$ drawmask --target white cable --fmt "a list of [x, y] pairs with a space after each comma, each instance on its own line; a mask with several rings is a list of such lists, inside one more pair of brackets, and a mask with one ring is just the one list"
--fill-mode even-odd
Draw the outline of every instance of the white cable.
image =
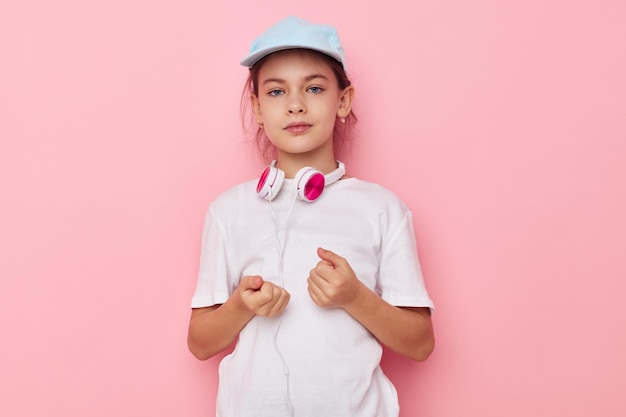
[[[270, 208], [274, 222], [275, 228], [279, 267], [279, 281], [282, 288], [285, 288], [284, 273], [284, 252], [286, 244], [288, 220], [295, 204], [297, 197], [297, 193], [295, 194], [285, 218], [284, 231], [282, 241], [281, 240], [278, 218], [273, 208], [272, 201], [270, 199]], [[276, 352], [282, 362], [286, 383], [285, 392], [287, 405], [291, 417], [294, 417], [294, 410], [290, 394], [289, 368], [285, 359], [278, 345], [278, 335], [282, 322], [282, 313], [278, 318], [273, 337]]]

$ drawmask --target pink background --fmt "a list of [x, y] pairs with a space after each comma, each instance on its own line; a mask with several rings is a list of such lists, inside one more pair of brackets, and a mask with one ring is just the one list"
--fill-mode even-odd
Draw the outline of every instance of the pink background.
[[354, 0], [291, 1], [3, 0], [0, 4], [0, 416], [211, 416], [215, 399], [217, 358], [201, 364], [186, 351], [187, 322], [198, 262], [200, 232], [206, 206], [222, 189], [257, 176], [262, 167], [251, 144], [244, 142], [238, 115], [240, 93], [246, 73], [238, 64], [252, 38], [269, 24], [290, 13], [338, 26], [347, 51], [350, 73], [356, 86], [359, 127], [352, 151], [345, 159], [351, 175], [382, 183], [399, 194], [414, 211], [418, 244], [428, 286], [438, 308], [434, 318], [438, 344], [434, 355], [422, 365], [388, 354], [383, 364], [400, 391], [403, 417], [626, 416], [626, 252], [626, 3], [620, 0], [554, 1], [390, 1], [368, 4]]

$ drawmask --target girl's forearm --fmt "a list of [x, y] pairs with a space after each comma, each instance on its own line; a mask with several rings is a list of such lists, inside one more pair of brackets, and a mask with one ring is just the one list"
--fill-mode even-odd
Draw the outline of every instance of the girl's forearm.
[[383, 344], [395, 352], [417, 361], [426, 360], [434, 348], [434, 336], [429, 309], [424, 307], [406, 308], [392, 306], [361, 283], [357, 295], [351, 303], [343, 308], [365, 327]]
[[196, 309], [192, 310], [189, 328], [188, 339], [188, 345], [189, 349], [195, 357], [201, 360], [206, 360], [230, 346], [247, 323], [254, 317], [254, 313], [251, 312], [242, 305], [235, 292], [224, 304], [210, 307]]

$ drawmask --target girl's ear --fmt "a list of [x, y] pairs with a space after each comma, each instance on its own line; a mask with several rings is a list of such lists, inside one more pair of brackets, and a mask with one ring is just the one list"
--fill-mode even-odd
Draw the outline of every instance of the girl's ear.
[[350, 113], [354, 95], [354, 86], [347, 86], [341, 94], [340, 99], [339, 107], [336, 115], [340, 118], [346, 118]]
[[262, 117], [260, 107], [259, 100], [257, 96], [251, 93], [250, 97], [250, 101], [252, 108], [253, 113], [255, 118], [260, 125], [262, 125]]

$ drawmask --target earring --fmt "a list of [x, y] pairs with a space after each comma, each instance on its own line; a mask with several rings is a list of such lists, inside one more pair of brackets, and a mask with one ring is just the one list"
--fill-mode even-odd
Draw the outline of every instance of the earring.
[[343, 117], [340, 118], [341, 123], [344, 123], [345, 125], [346, 119]]

